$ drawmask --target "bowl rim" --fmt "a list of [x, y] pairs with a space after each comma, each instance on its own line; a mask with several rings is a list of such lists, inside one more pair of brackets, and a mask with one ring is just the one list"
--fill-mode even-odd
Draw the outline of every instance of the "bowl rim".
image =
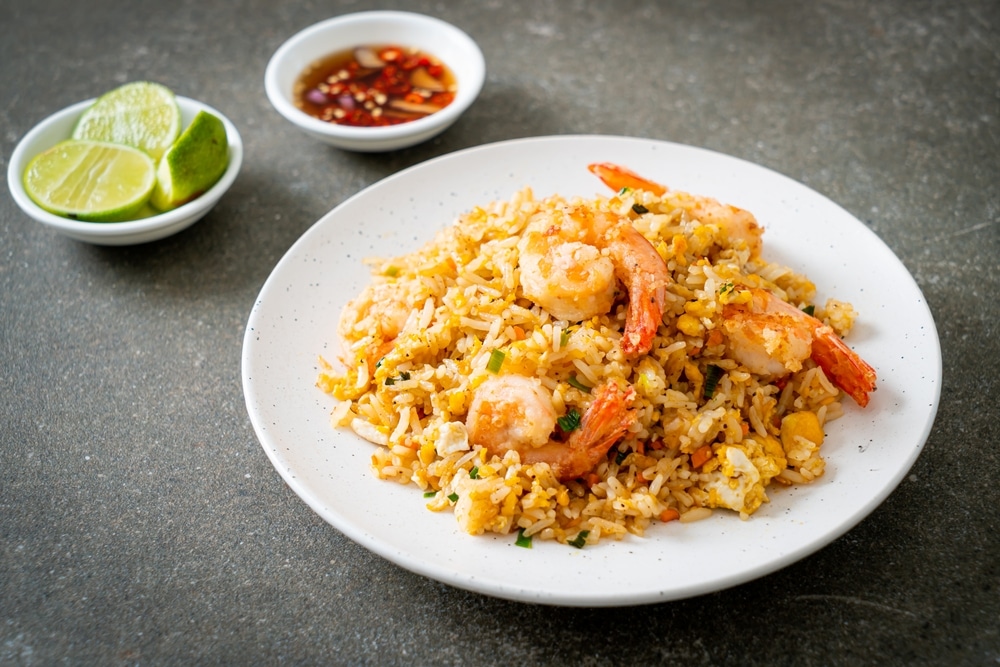
[[[285, 118], [306, 131], [354, 142], [383, 142], [423, 134], [436, 127], [448, 125], [468, 109], [478, 96], [485, 80], [485, 58], [479, 45], [465, 32], [456, 26], [436, 17], [414, 12], [391, 10], [357, 11], [332, 17], [310, 25], [295, 33], [281, 44], [271, 57], [265, 71], [265, 91], [274, 108]], [[472, 77], [467, 81], [463, 81], [453, 102], [441, 110], [417, 120], [390, 126], [368, 127], [345, 126], [320, 120], [298, 109], [285, 94], [277, 80], [285, 71], [284, 65], [291, 54], [310, 37], [335, 27], [378, 21], [393, 21], [405, 25], [431, 25], [450, 34], [462, 51], [468, 54]], [[335, 51], [339, 46], [331, 43], [330, 52]]]
[[205, 212], [228, 190], [235, 180], [241, 167], [243, 156], [243, 144], [238, 129], [225, 115], [206, 103], [188, 97], [174, 95], [183, 115], [186, 108], [194, 115], [202, 109], [219, 117], [226, 129], [229, 152], [229, 162], [226, 170], [217, 182], [207, 191], [195, 199], [172, 210], [136, 220], [113, 222], [96, 222], [76, 220], [56, 215], [38, 206], [28, 195], [23, 186], [23, 174], [31, 160], [41, 152], [70, 137], [65, 137], [39, 149], [33, 148], [54, 124], [80, 115], [98, 99], [93, 98], [73, 104], [51, 114], [39, 122], [21, 138], [12, 153], [7, 172], [8, 187], [13, 198], [22, 211], [37, 221], [77, 237], [109, 238], [137, 235], [176, 225], [182, 221]]

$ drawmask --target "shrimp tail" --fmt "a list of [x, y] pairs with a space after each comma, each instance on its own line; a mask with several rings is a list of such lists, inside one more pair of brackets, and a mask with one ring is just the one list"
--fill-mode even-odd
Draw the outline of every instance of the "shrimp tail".
[[566, 443], [550, 443], [526, 453], [525, 463], [548, 462], [556, 476], [562, 481], [574, 480], [591, 471], [607, 454], [610, 449], [628, 430], [636, 420], [636, 412], [629, 409], [637, 392], [630, 386], [624, 389], [612, 382], [598, 388], [596, 397], [584, 414], [579, 429], [574, 431]]
[[609, 162], [603, 163], [595, 163], [588, 165], [588, 169], [594, 174], [606, 185], [617, 192], [624, 188], [629, 188], [635, 190], [645, 190], [657, 196], [661, 196], [667, 192], [667, 187], [649, 180], [626, 168]]
[[830, 377], [833, 382], [853, 399], [863, 409], [869, 403], [869, 393], [876, 390], [876, 371], [848, 347], [829, 326], [818, 328], [814, 336], [811, 357]]
[[630, 297], [626, 322], [621, 343], [622, 352], [629, 357], [635, 357], [646, 353], [651, 349], [653, 340], [662, 321], [666, 298], [666, 287], [670, 277], [658, 252], [640, 232], [630, 225], [622, 225], [617, 228], [617, 237], [609, 245], [619, 277], [625, 283]]

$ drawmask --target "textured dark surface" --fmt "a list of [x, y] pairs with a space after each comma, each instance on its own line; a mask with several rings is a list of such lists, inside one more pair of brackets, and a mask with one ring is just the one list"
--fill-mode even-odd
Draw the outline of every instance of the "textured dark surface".
[[[0, 198], [0, 664], [649, 664], [1000, 664], [1000, 427], [1000, 342], [1000, 5], [996, 2], [588, 2], [387, 3], [353, 2], [74, 2], [1, 0], [0, 10], [0, 165], [5, 173], [13, 146], [40, 118], [127, 81], [150, 78], [220, 109], [240, 128], [247, 150], [240, 178], [218, 207], [197, 226], [161, 242], [126, 248], [97, 248], [57, 236], [23, 215], [6, 192]], [[315, 220], [356, 191], [406, 166], [476, 144], [526, 136], [592, 132], [650, 137], [703, 146], [762, 164], [815, 188], [870, 225], [910, 269], [932, 309], [942, 342], [944, 381], [937, 423], [910, 474], [884, 504], [847, 535], [792, 567], [734, 589], [665, 605], [596, 610], [537, 607], [462, 592], [403, 570], [360, 548], [323, 522], [285, 486], [257, 443], [243, 404], [239, 355], [245, 322], [258, 291], [279, 257]], [[286, 37], [315, 21], [353, 10], [399, 7], [443, 17], [467, 31], [484, 50], [489, 74], [480, 99], [452, 130], [424, 145], [385, 155], [348, 154], [313, 143], [277, 115], [263, 93], [266, 60]]]

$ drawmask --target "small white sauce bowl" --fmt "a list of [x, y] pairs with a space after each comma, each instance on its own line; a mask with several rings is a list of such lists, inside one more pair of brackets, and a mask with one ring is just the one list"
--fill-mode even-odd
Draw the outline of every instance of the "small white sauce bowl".
[[[452, 125], [478, 96], [485, 78], [485, 61], [480, 48], [468, 35], [453, 25], [429, 16], [401, 11], [371, 11], [343, 15], [314, 24], [291, 37], [272, 56], [265, 71], [265, 89], [270, 102], [280, 114], [310, 136], [343, 149], [362, 152], [383, 152], [411, 146], [432, 138]], [[455, 99], [446, 108], [419, 119], [397, 125], [378, 127], [352, 127], [319, 120], [296, 107], [293, 101], [293, 86], [304, 70], [322, 57], [359, 46], [393, 44], [425, 51], [441, 60], [455, 75], [457, 87]]]
[[177, 96], [183, 130], [202, 109], [219, 117], [225, 125], [229, 150], [229, 163], [227, 169], [217, 183], [201, 196], [173, 210], [137, 220], [120, 222], [86, 222], [55, 215], [39, 207], [27, 194], [23, 185], [23, 175], [29, 163], [34, 157], [63, 140], [69, 139], [80, 115], [94, 103], [95, 99], [77, 103], [46, 118], [25, 135], [12, 153], [7, 174], [9, 190], [18, 206], [33, 219], [73, 239], [100, 245], [133, 245], [161, 239], [185, 229], [207, 214], [234, 182], [240, 169], [243, 156], [243, 146], [240, 134], [230, 120], [210, 106], [188, 98]]

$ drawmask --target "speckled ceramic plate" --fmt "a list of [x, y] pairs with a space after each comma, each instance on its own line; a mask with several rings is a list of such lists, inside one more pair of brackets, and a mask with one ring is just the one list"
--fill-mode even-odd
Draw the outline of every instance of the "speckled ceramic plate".
[[[265, 451], [288, 485], [325, 520], [360, 544], [407, 569], [458, 587], [508, 599], [571, 606], [613, 606], [673, 600], [716, 591], [771, 573], [818, 550], [853, 527], [882, 502], [904, 477], [926, 441], [936, 412], [941, 384], [940, 350], [935, 326], [919, 288], [902, 264], [879, 238], [850, 214], [809, 188], [760, 166], [706, 150], [652, 140], [595, 136], [562, 136], [511, 141], [465, 150], [407, 169], [364, 190], [323, 217], [292, 246], [265, 283], [249, 317], [243, 348], [243, 384], [250, 418]], [[328, 416], [334, 402], [315, 387], [318, 355], [337, 358], [336, 324], [342, 305], [369, 281], [363, 257], [396, 255], [416, 249], [464, 211], [530, 185], [537, 196], [608, 194], [585, 166], [594, 161], [613, 161], [675, 188], [715, 197], [752, 211], [766, 228], [765, 256], [808, 274], [818, 287], [820, 301], [831, 295], [852, 302], [861, 315], [848, 341], [879, 373], [878, 390], [864, 411], [847, 400], [845, 417], [828, 425], [824, 453], [828, 462], [826, 475], [813, 485], [782, 489], [747, 522], [721, 510], [703, 522], [658, 524], [645, 535], [579, 549], [536, 541], [531, 550], [515, 546], [513, 536], [470, 537], [459, 530], [452, 514], [428, 512], [420, 490], [375, 479], [369, 468], [372, 446], [347, 431], [331, 429]]]

